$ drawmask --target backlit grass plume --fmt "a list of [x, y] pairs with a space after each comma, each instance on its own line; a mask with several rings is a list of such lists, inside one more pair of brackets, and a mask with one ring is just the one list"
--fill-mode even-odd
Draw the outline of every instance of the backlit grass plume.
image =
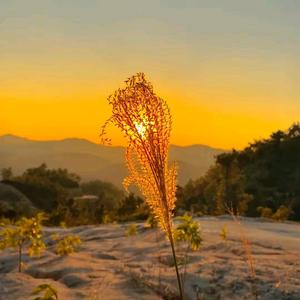
[[124, 181], [124, 185], [126, 190], [130, 184], [136, 184], [144, 196], [153, 214], [170, 241], [174, 258], [180, 293], [182, 299], [181, 285], [176, 260], [172, 229], [172, 221], [173, 211], [175, 207], [176, 178], [177, 176], [176, 165], [168, 166], [168, 152], [172, 120], [169, 108], [166, 102], [154, 93], [152, 84], [146, 80], [144, 73], [138, 73], [125, 81], [125, 88], [116, 90], [108, 99], [110, 105], [112, 105], [112, 115], [104, 125], [102, 129], [102, 134], [103, 142], [110, 141], [104, 138], [106, 126], [110, 123], [118, 127], [127, 139], [128, 143], [126, 151], [126, 159], [129, 175]]

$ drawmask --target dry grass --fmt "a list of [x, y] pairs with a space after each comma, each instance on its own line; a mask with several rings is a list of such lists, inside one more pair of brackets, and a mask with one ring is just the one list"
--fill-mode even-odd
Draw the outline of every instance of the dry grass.
[[256, 284], [255, 285], [256, 279], [256, 275], [254, 258], [252, 254], [252, 247], [250, 242], [246, 234], [243, 226], [239, 218], [238, 211], [236, 215], [232, 208], [227, 208], [228, 211], [236, 225], [239, 230], [240, 239], [244, 250], [244, 254], [245, 260], [246, 261], [251, 279], [252, 292], [255, 299], [258, 300], [258, 294]]
[[147, 81], [143, 73], [138, 73], [125, 81], [125, 88], [116, 90], [115, 93], [108, 98], [109, 103], [112, 107], [112, 115], [104, 125], [101, 134], [104, 143], [108, 139], [104, 139], [106, 126], [111, 123], [120, 129], [128, 141], [126, 152], [126, 159], [129, 175], [124, 181], [124, 185], [126, 189], [133, 183], [138, 187], [144, 196], [154, 216], [170, 241], [174, 260], [180, 295], [183, 299], [180, 277], [176, 260], [175, 245], [174, 247], [172, 217], [176, 199], [176, 180], [177, 174], [176, 165], [168, 166], [168, 153], [172, 120], [169, 108], [166, 102], [155, 94], [151, 83]]

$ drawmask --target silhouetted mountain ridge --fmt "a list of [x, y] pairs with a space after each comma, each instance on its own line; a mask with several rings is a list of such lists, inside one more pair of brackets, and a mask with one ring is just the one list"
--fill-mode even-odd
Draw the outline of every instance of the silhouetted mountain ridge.
[[[0, 168], [8, 167], [12, 167], [15, 174], [19, 174], [28, 168], [37, 166], [44, 162], [51, 168], [66, 168], [70, 171], [74, 172], [81, 176], [83, 181], [94, 179], [99, 179], [109, 181], [114, 183], [120, 185], [127, 172], [124, 162], [124, 156], [125, 148], [118, 146], [106, 146], [94, 143], [85, 139], [75, 138], [69, 138], [61, 140], [37, 141], [12, 135], [0, 136]], [[194, 179], [199, 177], [204, 174], [213, 162], [215, 155], [224, 152], [224, 150], [202, 145], [181, 146], [171, 145], [170, 150], [170, 161], [177, 161], [179, 165], [179, 184], [185, 184], [190, 178]]]

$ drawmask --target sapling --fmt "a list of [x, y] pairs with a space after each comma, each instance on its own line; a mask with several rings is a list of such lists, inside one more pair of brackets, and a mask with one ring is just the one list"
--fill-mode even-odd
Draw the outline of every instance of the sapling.
[[185, 214], [185, 215], [177, 217], [176, 219], [180, 222], [176, 227], [174, 231], [174, 237], [177, 242], [186, 242], [188, 248], [194, 251], [199, 249], [202, 242], [201, 231], [199, 223], [193, 220], [192, 216]]
[[131, 224], [127, 227], [126, 232], [126, 236], [133, 236], [137, 234], [137, 225], [135, 224]]
[[219, 234], [221, 238], [225, 241], [227, 241], [228, 234], [228, 230], [227, 226], [224, 225], [221, 229], [220, 232], [220, 234]]
[[51, 285], [47, 284], [40, 284], [42, 285], [38, 285], [34, 290], [33, 289], [32, 296], [37, 296], [32, 300], [58, 300], [58, 295], [57, 290], [52, 287]]
[[22, 255], [25, 247], [27, 248], [29, 256], [39, 255], [46, 247], [43, 240], [42, 231], [42, 221], [45, 220], [45, 216], [41, 212], [34, 217], [30, 218], [24, 217], [17, 221], [14, 226], [8, 227], [3, 229], [0, 233], [0, 249], [13, 248], [18, 249], [18, 269], [20, 273], [22, 270]]
[[179, 222], [174, 231], [174, 238], [176, 242], [182, 242], [186, 244], [185, 252], [184, 257], [184, 263], [183, 261], [184, 268], [182, 276], [182, 280], [183, 288], [184, 288], [185, 279], [186, 275], [188, 261], [189, 257], [188, 257], [190, 250], [195, 251], [199, 249], [203, 240], [201, 236], [201, 229], [199, 223], [193, 220], [192, 216], [186, 214], [184, 215], [176, 218]]

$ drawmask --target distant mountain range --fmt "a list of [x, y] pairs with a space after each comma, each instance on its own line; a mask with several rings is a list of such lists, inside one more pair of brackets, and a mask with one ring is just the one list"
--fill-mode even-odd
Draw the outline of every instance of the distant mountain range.
[[[12, 135], [0, 136], [0, 169], [7, 167], [12, 167], [14, 174], [21, 174], [25, 169], [38, 166], [45, 162], [49, 168], [65, 168], [80, 175], [83, 181], [98, 179], [115, 183], [120, 186], [124, 177], [128, 174], [124, 162], [124, 155], [125, 149], [122, 147], [105, 146], [96, 144], [84, 139], [73, 138], [55, 141], [35, 141]], [[171, 145], [170, 150], [170, 161], [177, 161], [179, 166], [179, 176], [178, 180], [180, 185], [184, 184], [190, 179], [195, 179], [203, 175], [214, 162], [214, 157], [225, 151], [221, 149], [217, 149], [202, 145], [182, 146]]]

